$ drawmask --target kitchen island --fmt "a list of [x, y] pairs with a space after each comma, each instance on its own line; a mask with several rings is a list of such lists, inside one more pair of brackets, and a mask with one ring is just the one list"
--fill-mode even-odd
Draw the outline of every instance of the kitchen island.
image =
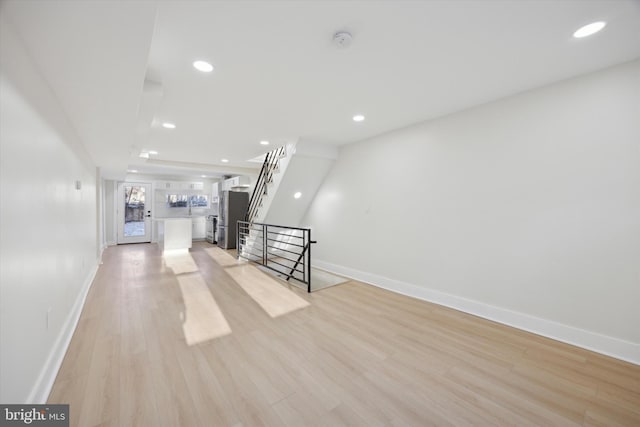
[[158, 244], [162, 252], [183, 250], [186, 251], [192, 247], [192, 218], [188, 217], [172, 217], [168, 218], [157, 218], [153, 220], [157, 222], [158, 238]]

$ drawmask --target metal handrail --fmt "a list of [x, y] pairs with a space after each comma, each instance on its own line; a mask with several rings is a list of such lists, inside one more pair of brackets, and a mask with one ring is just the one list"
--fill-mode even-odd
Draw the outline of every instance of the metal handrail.
[[[311, 292], [311, 247], [316, 241], [311, 240], [311, 229], [245, 221], [237, 221], [237, 256], [261, 265], [285, 276], [287, 281], [293, 278], [307, 285], [307, 292]], [[288, 231], [302, 231], [302, 236], [296, 235], [282, 234]], [[290, 238], [302, 239], [302, 245], [290, 242]], [[285, 238], [280, 240], [270, 238], [275, 233]], [[255, 239], [253, 243], [248, 242], [250, 237]], [[285, 260], [293, 264], [283, 264]]]
[[267, 192], [267, 185], [272, 181], [274, 172], [277, 168], [279, 164], [279, 160], [285, 155], [286, 151], [285, 147], [282, 146], [267, 153], [250, 199], [249, 205], [245, 219], [248, 222], [252, 222], [256, 215], [261, 204], [263, 198]]

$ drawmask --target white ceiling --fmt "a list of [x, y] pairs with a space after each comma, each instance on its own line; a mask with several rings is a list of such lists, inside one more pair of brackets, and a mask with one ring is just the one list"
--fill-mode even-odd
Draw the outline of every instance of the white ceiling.
[[[197, 175], [241, 172], [256, 165], [246, 161], [266, 151], [258, 142], [267, 138], [273, 145], [298, 140], [338, 145], [361, 140], [393, 129], [460, 110], [529, 89], [640, 57], [640, 2], [631, 0], [553, 1], [525, 0], [413, 1], [25, 1], [2, 2], [2, 12], [9, 15], [97, 165], [101, 167], [105, 177], [122, 179], [128, 167], [151, 173], [190, 171]], [[583, 24], [604, 19], [609, 25], [600, 33], [585, 39], [574, 39], [571, 34]], [[332, 36], [338, 30], [349, 30], [354, 36], [351, 47], [339, 50], [332, 43]], [[190, 64], [198, 58], [212, 62], [216, 70], [208, 75], [196, 71]], [[140, 150], [157, 150], [159, 154], [146, 161], [138, 157]], [[354, 123], [350, 118], [358, 112], [367, 116], [363, 123]], [[174, 122], [178, 127], [170, 131], [159, 126], [162, 121]]]

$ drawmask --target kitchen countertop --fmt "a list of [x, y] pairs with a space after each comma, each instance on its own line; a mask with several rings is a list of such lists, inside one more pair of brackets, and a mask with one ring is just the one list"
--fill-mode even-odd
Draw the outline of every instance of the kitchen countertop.
[[153, 218], [153, 220], [158, 221], [172, 220], [187, 219], [192, 219], [205, 218], [205, 216], [203, 215], [198, 215], [196, 216], [186, 216], [166, 217], [159, 217]]

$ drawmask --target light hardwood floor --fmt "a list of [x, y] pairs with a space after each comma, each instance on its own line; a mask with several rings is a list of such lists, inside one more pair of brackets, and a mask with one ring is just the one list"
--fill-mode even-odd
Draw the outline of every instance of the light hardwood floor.
[[353, 281], [308, 295], [294, 287], [273, 292], [273, 278], [223, 258], [229, 255], [208, 244], [200, 242], [187, 257], [163, 259], [156, 245], [143, 244], [108, 247], [48, 402], [70, 404], [71, 426], [302, 426], [551, 425], [640, 426], [640, 367], [438, 306]]

